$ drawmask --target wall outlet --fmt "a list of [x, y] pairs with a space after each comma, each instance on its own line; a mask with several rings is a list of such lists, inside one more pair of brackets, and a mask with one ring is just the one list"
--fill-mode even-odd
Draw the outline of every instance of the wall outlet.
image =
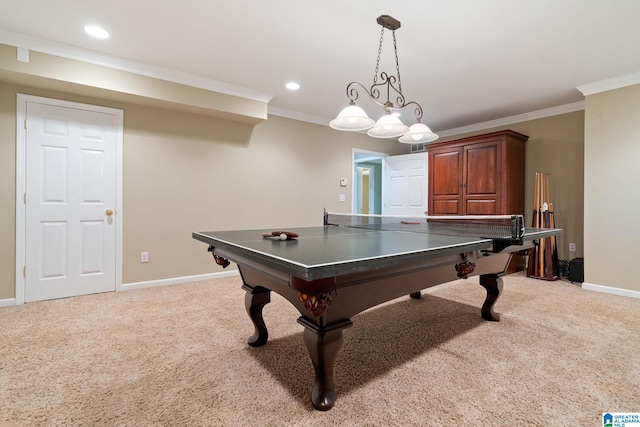
[[569, 251], [571, 252], [575, 252], [576, 250], [576, 244], [574, 243], [569, 243]]
[[149, 260], [148, 256], [148, 252], [141, 252], [140, 257], [140, 262], [143, 263], [147, 263]]

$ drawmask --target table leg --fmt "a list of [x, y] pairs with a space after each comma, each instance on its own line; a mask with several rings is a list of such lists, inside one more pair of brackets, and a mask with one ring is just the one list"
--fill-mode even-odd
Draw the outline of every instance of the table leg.
[[498, 274], [490, 274], [488, 275], [481, 275], [479, 281], [481, 286], [485, 288], [487, 292], [487, 296], [481, 310], [481, 315], [485, 320], [494, 321], [499, 321], [500, 319], [499, 315], [494, 312], [493, 308], [501, 293], [503, 288], [503, 280]]
[[310, 356], [316, 373], [314, 385], [312, 393], [312, 404], [316, 410], [326, 411], [332, 408], [336, 399], [336, 393], [334, 379], [334, 366], [337, 355], [343, 341], [343, 329], [352, 325], [352, 321], [348, 320], [326, 327], [320, 327], [302, 317], [297, 321], [304, 325], [305, 329], [303, 335], [303, 340]]
[[244, 284], [242, 287], [246, 292], [245, 299], [245, 307], [250, 318], [254, 325], [255, 331], [253, 335], [247, 339], [250, 346], [256, 347], [264, 345], [267, 341], [268, 337], [268, 331], [264, 322], [262, 314], [264, 306], [270, 302], [270, 290], [265, 288], [259, 287], [254, 288]]

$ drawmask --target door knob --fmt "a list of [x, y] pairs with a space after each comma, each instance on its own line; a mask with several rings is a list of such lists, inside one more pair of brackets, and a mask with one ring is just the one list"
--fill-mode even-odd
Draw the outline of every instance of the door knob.
[[113, 211], [111, 209], [107, 209], [105, 213], [107, 216], [111, 216], [113, 215]]

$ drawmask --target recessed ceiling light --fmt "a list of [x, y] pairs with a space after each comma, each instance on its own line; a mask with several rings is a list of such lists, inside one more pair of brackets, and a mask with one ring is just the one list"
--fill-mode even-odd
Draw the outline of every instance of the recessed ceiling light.
[[292, 90], [297, 90], [301, 87], [300, 86], [298, 83], [294, 82], [290, 82], [285, 85], [287, 89]]
[[104, 39], [109, 38], [109, 33], [101, 27], [93, 25], [89, 25], [84, 28], [85, 32], [92, 36], [97, 38]]

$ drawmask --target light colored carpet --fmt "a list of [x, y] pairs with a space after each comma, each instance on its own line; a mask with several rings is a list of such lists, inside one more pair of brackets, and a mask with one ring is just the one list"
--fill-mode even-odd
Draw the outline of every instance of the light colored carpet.
[[245, 342], [254, 329], [244, 309], [244, 295], [239, 277], [33, 303], [0, 309], [0, 423], [24, 426], [147, 426], [326, 425], [367, 426], [500, 426], [599, 426], [602, 411], [640, 411], [640, 300], [588, 291], [566, 281], [550, 282], [530, 279], [519, 273], [505, 277], [504, 292], [495, 309], [503, 316], [500, 323], [482, 321], [479, 310], [485, 295], [476, 278], [456, 281], [427, 290], [421, 301], [403, 297], [354, 317], [354, 327], [347, 329], [335, 370], [338, 395], [335, 407], [327, 412], [316, 412], [309, 403], [314, 371], [302, 340], [302, 326], [296, 323], [297, 311], [275, 293], [263, 313], [271, 336], [266, 346], [252, 349]]

